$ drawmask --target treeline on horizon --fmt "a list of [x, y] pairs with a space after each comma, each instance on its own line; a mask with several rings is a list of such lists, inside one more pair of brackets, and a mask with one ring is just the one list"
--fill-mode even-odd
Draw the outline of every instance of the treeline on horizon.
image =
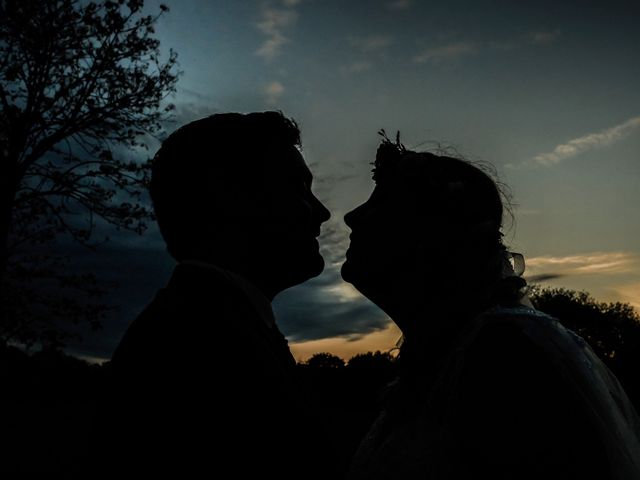
[[[50, 348], [33, 352], [0, 343], [0, 379], [4, 387], [0, 402], [5, 419], [5, 461], [0, 470], [44, 473], [59, 472], [85, 455], [90, 447], [86, 442], [91, 433], [91, 420], [109, 384], [109, 363], [91, 364], [67, 354], [62, 349]], [[327, 419], [329, 431], [336, 432], [335, 440], [343, 451], [352, 451], [377, 414], [383, 389], [398, 375], [398, 361], [393, 353], [376, 351], [358, 354], [347, 361], [329, 353], [319, 352], [296, 366], [299, 379], [313, 405], [317, 405]], [[613, 303], [598, 302], [587, 293], [558, 288], [533, 287], [531, 296], [537, 308], [557, 318], [566, 326], [584, 337], [600, 357], [618, 377], [636, 408], [640, 411], [640, 317], [630, 304], [617, 302]]]

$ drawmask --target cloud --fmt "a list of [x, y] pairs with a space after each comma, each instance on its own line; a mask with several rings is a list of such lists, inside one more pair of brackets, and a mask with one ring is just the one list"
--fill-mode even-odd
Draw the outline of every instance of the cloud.
[[436, 63], [445, 60], [449, 60], [463, 56], [472, 54], [477, 51], [477, 45], [469, 42], [457, 42], [454, 43], [426, 49], [414, 56], [414, 62], [420, 64], [430, 62], [434, 62]]
[[321, 275], [303, 284], [290, 289], [279, 295], [274, 302], [274, 309], [278, 323], [291, 342], [305, 342], [338, 337], [354, 342], [362, 339], [368, 335], [381, 331], [388, 327], [390, 320], [385, 313], [355, 290], [352, 286], [341, 279], [340, 270], [349, 241], [346, 226], [337, 219], [332, 219], [323, 225], [320, 238], [321, 252], [325, 260], [326, 268]]
[[214, 114], [220, 112], [219, 108], [213, 106], [213, 102], [208, 101], [204, 96], [200, 100], [196, 97], [193, 101], [177, 103], [175, 109], [173, 118], [170, 123], [167, 123], [165, 127], [169, 133], [186, 124], [195, 120], [203, 118]]
[[341, 67], [341, 72], [346, 75], [358, 74], [369, 70], [373, 67], [373, 63], [368, 61], [356, 61], [351, 64], [346, 66]]
[[526, 259], [526, 267], [527, 277], [533, 276], [537, 280], [572, 275], [608, 275], [632, 272], [638, 265], [638, 255], [627, 252], [593, 252], [589, 253], [565, 256], [539, 256]]
[[513, 38], [508, 38], [484, 40], [462, 40], [444, 44], [429, 47], [419, 52], [414, 56], [413, 61], [418, 64], [429, 63], [437, 63], [462, 57], [482, 52], [499, 52], [509, 51], [531, 45], [548, 46], [555, 42], [559, 37], [561, 33], [559, 29], [550, 31], [546, 30], [533, 31], [524, 35]]
[[544, 274], [529, 276], [526, 277], [528, 283], [538, 283], [553, 280], [564, 277], [565, 276], [561, 274], [557, 274], [551, 273], [549, 274]]
[[94, 273], [100, 281], [115, 282], [116, 286], [98, 301], [117, 308], [108, 314], [101, 330], [95, 332], [90, 330], [87, 325], [82, 324], [78, 326], [78, 332], [83, 336], [81, 340], [72, 339], [68, 345], [69, 353], [86, 357], [93, 357], [94, 361], [108, 359], [120, 341], [127, 327], [153, 298], [159, 289], [165, 286], [170, 276], [175, 263], [166, 251], [166, 247], [156, 225], [152, 224], [148, 232], [141, 237], [128, 232], [110, 232], [111, 241], [99, 247], [98, 252], [91, 252], [76, 244], [70, 242], [61, 247], [64, 254], [68, 255], [72, 260], [71, 268], [80, 273]]
[[350, 242], [349, 237], [349, 230], [341, 219], [336, 216], [332, 218], [322, 226], [322, 232], [320, 238], [320, 250], [323, 257], [328, 265], [339, 269], [345, 258], [345, 253]]
[[266, 100], [268, 104], [273, 105], [277, 104], [280, 97], [281, 97], [285, 90], [284, 86], [278, 81], [273, 81], [265, 86], [264, 91], [266, 96]]
[[283, 0], [280, 7], [274, 5], [270, 2], [262, 4], [261, 21], [257, 24], [257, 28], [266, 36], [266, 38], [255, 54], [262, 57], [266, 60], [271, 60], [280, 54], [281, 49], [283, 45], [290, 41], [283, 33], [297, 21], [298, 15], [294, 8], [300, 3], [299, 0]]
[[391, 351], [396, 347], [401, 334], [397, 326], [390, 319], [385, 328], [368, 334], [358, 339], [352, 339], [348, 337], [335, 337], [323, 339], [289, 343], [292, 353], [297, 361], [304, 361], [313, 355], [319, 352], [328, 352], [347, 360], [358, 354], [365, 352], [382, 351], [386, 352]]
[[543, 165], [552, 165], [590, 150], [597, 148], [601, 148], [623, 139], [629, 135], [640, 126], [640, 116], [636, 116], [621, 124], [593, 133], [588, 134], [578, 138], [573, 139], [566, 143], [558, 145], [551, 152], [537, 155], [532, 159], [537, 163]]
[[361, 73], [370, 70], [374, 65], [373, 59], [375, 58], [384, 60], [386, 56], [386, 50], [394, 41], [393, 37], [389, 35], [370, 35], [366, 36], [351, 36], [347, 38], [349, 46], [359, 51], [364, 58], [353, 61], [351, 64], [340, 67], [340, 72], [347, 76]]
[[393, 37], [389, 35], [371, 35], [363, 37], [355, 36], [348, 37], [348, 41], [351, 46], [365, 53], [379, 51], [385, 49], [393, 43]]
[[[118, 286], [103, 299], [105, 303], [119, 307], [104, 323], [104, 329], [98, 332], [82, 331], [84, 338], [81, 342], [70, 341], [69, 350], [73, 354], [102, 359], [109, 358], [128, 326], [152, 299], [157, 291], [166, 285], [175, 263], [168, 254], [163, 241], [155, 225], [142, 238], [127, 232], [114, 233], [110, 242], [101, 247], [98, 254], [86, 251], [74, 244], [69, 244], [67, 253], [73, 258], [73, 266], [80, 271], [92, 271], [102, 280], [118, 282]], [[348, 239], [344, 229], [337, 220], [334, 226], [324, 226], [320, 240], [327, 267], [321, 275], [302, 284], [287, 290], [276, 297], [274, 309], [279, 327], [291, 342], [305, 342], [339, 337], [351, 343], [388, 328], [390, 320], [380, 309], [359, 294], [351, 285], [344, 282], [339, 275]]]
[[[154, 223], [149, 231], [142, 237], [126, 232], [113, 232], [111, 241], [100, 248], [99, 254], [89, 252], [73, 243], [66, 244], [65, 251], [73, 260], [73, 267], [81, 271], [94, 272], [101, 280], [118, 282], [118, 286], [103, 299], [105, 303], [119, 307], [104, 323], [104, 329], [94, 333], [82, 330], [84, 338], [81, 342], [70, 341], [69, 350], [73, 354], [100, 359], [108, 359], [130, 323], [153, 298], [156, 292], [166, 285], [175, 263], [168, 254], [157, 227]], [[345, 226], [336, 218], [324, 224], [320, 241], [327, 266], [323, 274], [278, 295], [274, 304], [277, 321], [283, 332], [293, 342], [315, 341], [339, 337], [350, 344], [348, 348], [357, 349], [351, 344], [370, 335], [380, 333], [389, 327], [389, 319], [380, 309], [363, 297], [340, 277], [340, 269], [348, 241]]]
[[387, 7], [392, 10], [406, 10], [413, 6], [413, 0], [395, 0], [388, 3]]
[[340, 278], [340, 264], [330, 264], [322, 275], [303, 284], [292, 288], [278, 295], [273, 304], [278, 324], [283, 332], [291, 342], [303, 342], [342, 336], [350, 341], [356, 341], [371, 333], [386, 329], [390, 320], [382, 311]]
[[560, 36], [562, 32], [558, 29], [551, 31], [541, 31], [531, 32], [527, 37], [528, 42], [533, 45], [540, 45], [545, 46], [554, 43]]

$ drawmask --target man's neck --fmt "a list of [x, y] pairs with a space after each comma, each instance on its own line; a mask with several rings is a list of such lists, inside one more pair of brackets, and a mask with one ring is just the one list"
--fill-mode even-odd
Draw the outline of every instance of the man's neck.
[[274, 297], [284, 289], [275, 287], [273, 281], [243, 262], [231, 262], [216, 258], [207, 258], [199, 256], [195, 257], [191, 257], [180, 262], [181, 263], [190, 263], [214, 266], [239, 276], [249, 283], [271, 302], [273, 301]]
[[246, 295], [255, 308], [264, 318], [270, 328], [275, 327], [275, 320], [271, 306], [272, 298], [265, 295], [264, 291], [249, 278], [237, 272], [214, 263], [195, 259], [186, 259], [180, 262], [180, 265], [191, 265], [200, 268], [214, 270], [223, 275], [238, 286]]

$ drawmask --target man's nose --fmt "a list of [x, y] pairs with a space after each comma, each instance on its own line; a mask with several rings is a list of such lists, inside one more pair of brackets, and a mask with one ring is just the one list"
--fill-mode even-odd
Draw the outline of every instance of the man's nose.
[[331, 218], [331, 213], [325, 206], [318, 198], [314, 196], [314, 210], [315, 216], [321, 224], [327, 221]]

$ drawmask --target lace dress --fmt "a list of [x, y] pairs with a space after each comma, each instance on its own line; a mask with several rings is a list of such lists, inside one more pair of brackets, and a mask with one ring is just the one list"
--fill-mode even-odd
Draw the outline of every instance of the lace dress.
[[473, 320], [457, 338], [432, 380], [402, 377], [391, 386], [382, 412], [361, 443], [352, 463], [349, 478], [354, 480], [498, 478], [503, 479], [564, 478], [590, 478], [624, 480], [640, 479], [640, 422], [637, 414], [618, 381], [582, 338], [562, 326], [556, 319], [529, 307], [494, 307]]

